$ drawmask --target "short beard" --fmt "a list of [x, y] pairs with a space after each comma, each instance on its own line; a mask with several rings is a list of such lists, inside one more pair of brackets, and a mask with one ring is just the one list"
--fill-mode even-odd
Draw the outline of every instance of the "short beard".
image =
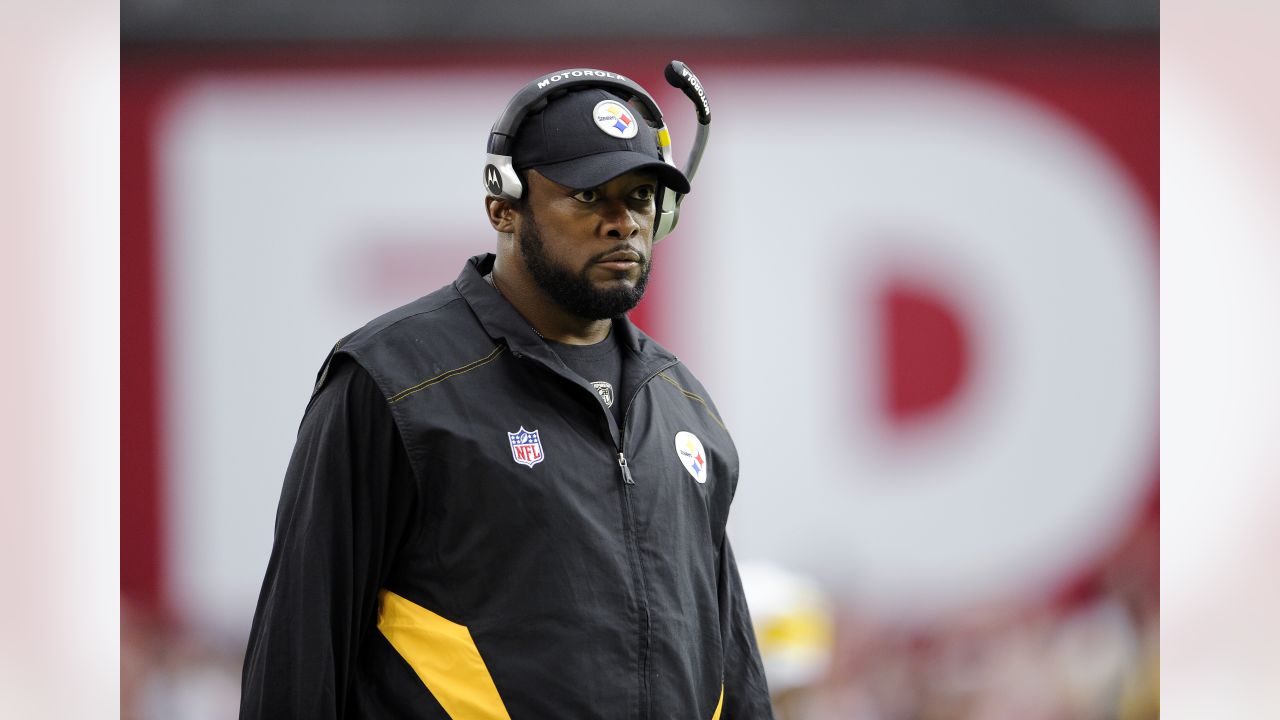
[[598, 259], [618, 250], [612, 248], [596, 256], [576, 274], [569, 269], [553, 263], [547, 256], [538, 226], [530, 211], [527, 222], [517, 234], [521, 254], [534, 281], [551, 299], [572, 315], [587, 320], [602, 320], [617, 317], [633, 309], [642, 298], [649, 278], [650, 264], [647, 257], [641, 259], [641, 273], [634, 287], [621, 287], [610, 290], [600, 290], [593, 286], [587, 275], [590, 265]]

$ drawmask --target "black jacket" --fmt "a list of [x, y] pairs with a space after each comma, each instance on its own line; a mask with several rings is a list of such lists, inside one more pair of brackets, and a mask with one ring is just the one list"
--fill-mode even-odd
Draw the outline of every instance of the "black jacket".
[[772, 718], [767, 690], [725, 525], [738, 477], [738, 454], [705, 390], [678, 360], [622, 317], [613, 323], [625, 349], [621, 429], [592, 388], [569, 371], [515, 310], [483, 280], [494, 258], [472, 257], [455, 283], [378, 319], [341, 341], [325, 364], [303, 421], [283, 488], [274, 545], [251, 633], [243, 674], [241, 718], [636, 718]]

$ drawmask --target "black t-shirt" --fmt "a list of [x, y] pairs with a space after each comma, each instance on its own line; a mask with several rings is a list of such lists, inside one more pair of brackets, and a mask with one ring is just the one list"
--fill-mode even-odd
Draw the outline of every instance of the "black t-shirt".
[[623, 350], [612, 331], [604, 341], [590, 345], [573, 345], [547, 340], [548, 344], [570, 370], [575, 372], [595, 388], [603, 404], [612, 411], [616, 420], [621, 428], [623, 416], [623, 402], [620, 385], [622, 376]]

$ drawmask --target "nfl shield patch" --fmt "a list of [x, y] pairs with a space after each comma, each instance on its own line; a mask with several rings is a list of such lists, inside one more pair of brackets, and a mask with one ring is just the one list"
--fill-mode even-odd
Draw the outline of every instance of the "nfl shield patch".
[[513, 461], [531, 468], [536, 464], [542, 461], [545, 457], [537, 430], [525, 430], [522, 425], [518, 431], [507, 433], [511, 447]]

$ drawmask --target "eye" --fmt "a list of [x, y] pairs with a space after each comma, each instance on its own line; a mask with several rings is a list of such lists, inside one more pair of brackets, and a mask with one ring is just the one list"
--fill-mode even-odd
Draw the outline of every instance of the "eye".
[[599, 198], [599, 192], [593, 188], [579, 191], [570, 196], [582, 203], [591, 203], [596, 202]]
[[637, 200], [644, 201], [653, 200], [655, 193], [655, 187], [652, 185], [643, 185], [635, 188], [632, 192], [632, 197]]

